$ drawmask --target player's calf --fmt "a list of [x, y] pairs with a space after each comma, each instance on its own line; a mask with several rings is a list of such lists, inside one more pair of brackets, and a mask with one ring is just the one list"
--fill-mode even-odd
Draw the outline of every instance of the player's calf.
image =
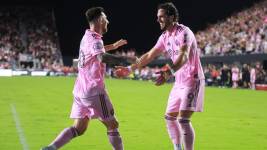
[[108, 130], [107, 134], [109, 139], [109, 141], [113, 147], [113, 150], [123, 150], [123, 145], [121, 137], [119, 132], [117, 128], [115, 129]]
[[111, 144], [113, 148], [113, 150], [121, 150], [125, 149], [123, 147], [122, 139], [118, 130], [119, 124], [115, 118], [114, 120], [113, 120], [106, 122], [102, 122], [106, 125], [107, 129], [107, 135], [109, 139], [109, 141]]
[[67, 143], [72, 139], [80, 135], [79, 131], [74, 127], [68, 127], [70, 128], [65, 128], [56, 138], [49, 146], [45, 147], [44, 147], [40, 150], [56, 150], [60, 148]]
[[194, 144], [195, 134], [194, 129], [191, 123], [189, 118], [178, 117], [180, 118], [178, 120], [181, 128], [182, 134], [183, 143], [184, 147], [184, 150], [193, 150], [194, 148]]
[[181, 140], [180, 129], [179, 125], [177, 121], [177, 117], [172, 116], [167, 114], [166, 116], [165, 114], [165, 118], [168, 132], [174, 146], [174, 150], [182, 150], [181, 144]]

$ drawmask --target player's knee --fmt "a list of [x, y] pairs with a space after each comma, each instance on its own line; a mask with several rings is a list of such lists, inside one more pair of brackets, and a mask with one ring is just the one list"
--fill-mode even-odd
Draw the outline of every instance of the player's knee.
[[180, 124], [189, 124], [190, 122], [190, 118], [180, 117], [179, 116], [178, 121]]
[[179, 113], [177, 112], [173, 112], [169, 113], [166, 113], [165, 116], [165, 120], [166, 120], [169, 121], [167, 120], [172, 121], [177, 120], [177, 117]]
[[180, 111], [178, 119], [179, 118], [191, 118], [191, 116], [192, 116], [194, 112], [193, 111], [183, 110], [185, 111]]
[[168, 116], [177, 118], [177, 117], [179, 114], [179, 112], [168, 112], [170, 113], [166, 113], [165, 116]]
[[173, 121], [177, 120], [177, 116], [173, 116], [166, 114], [165, 113], [165, 117], [164, 117], [166, 121]]
[[84, 134], [87, 128], [85, 127], [78, 127], [80, 128], [73, 127], [76, 129], [77, 135], [78, 136], [80, 136]]
[[88, 118], [84, 118], [82, 119], [76, 119], [74, 123], [73, 128], [75, 128], [76, 133], [77, 131], [77, 136], [80, 136], [84, 134], [88, 126], [89, 119]]
[[114, 120], [109, 123], [107, 128], [109, 129], [107, 130], [111, 130], [119, 128], [119, 124], [117, 120]]
[[117, 120], [116, 120], [111, 124], [111, 128], [114, 129], [119, 128], [119, 124]]
[[79, 136], [83, 135], [85, 133], [86, 129], [81, 129], [83, 130], [79, 130], [78, 135]]

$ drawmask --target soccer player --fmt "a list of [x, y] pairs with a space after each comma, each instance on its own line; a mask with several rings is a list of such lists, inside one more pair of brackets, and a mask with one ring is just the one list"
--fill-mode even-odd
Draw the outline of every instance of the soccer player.
[[114, 111], [112, 104], [105, 88], [104, 82], [105, 68], [105, 63], [119, 63], [124, 62], [133, 63], [134, 59], [127, 58], [122, 56], [118, 56], [106, 53], [105, 54], [105, 50], [112, 50], [117, 48], [127, 43], [127, 40], [120, 40], [110, 45], [104, 47], [102, 39], [102, 35], [107, 32], [107, 26], [109, 22], [106, 16], [102, 7], [94, 7], [86, 10], [86, 17], [88, 21], [90, 28], [86, 30], [80, 44], [79, 58], [78, 69], [78, 75], [75, 83], [73, 92], [74, 96], [74, 99], [70, 117], [74, 119], [74, 123], [73, 126], [64, 129], [55, 139], [51, 144], [41, 149], [44, 150], [53, 150], [60, 149], [64, 145], [74, 138], [82, 135], [86, 131], [88, 124], [91, 119], [97, 118], [106, 126], [107, 130], [107, 135], [110, 142], [114, 150], [123, 150], [123, 144], [118, 129], [119, 125], [117, 119], [115, 118]]
[[163, 52], [167, 51], [172, 61], [160, 72], [160, 76], [156, 80], [156, 85], [162, 85], [172, 73], [175, 77], [175, 82], [169, 97], [165, 116], [168, 132], [174, 146], [174, 150], [182, 150], [182, 144], [185, 150], [193, 150], [194, 148], [195, 133], [192, 125], [190, 119], [194, 112], [199, 112], [203, 111], [204, 83], [204, 75], [199, 56], [199, 51], [195, 37], [192, 31], [187, 27], [178, 23], [178, 12], [173, 3], [163, 3], [158, 6], [157, 19], [160, 25], [160, 29], [164, 31], [159, 38], [155, 46], [149, 51], [140, 57], [136, 63], [128, 67], [118, 66], [115, 73], [125, 72], [129, 73], [135, 69], [143, 67], [153, 60]]
[[236, 64], [234, 64], [231, 70], [232, 72], [232, 81], [233, 83], [232, 88], [237, 88], [238, 87], [238, 83], [240, 74], [239, 69]]
[[254, 90], [255, 90], [255, 86], [256, 76], [256, 68], [255, 70], [254, 65], [252, 65], [250, 71], [250, 88]]

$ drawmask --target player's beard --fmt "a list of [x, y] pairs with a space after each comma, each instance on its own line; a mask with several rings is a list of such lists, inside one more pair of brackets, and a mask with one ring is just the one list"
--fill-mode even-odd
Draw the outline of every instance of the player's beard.
[[164, 30], [165, 26], [165, 24], [160, 24], [160, 29], [163, 30]]
[[107, 32], [108, 30], [107, 25], [106, 25], [102, 27], [102, 32], [103, 34]]
[[162, 31], [164, 31], [168, 29], [170, 27], [171, 23], [169, 20], [165, 22], [164, 22], [162, 26], [160, 25]]

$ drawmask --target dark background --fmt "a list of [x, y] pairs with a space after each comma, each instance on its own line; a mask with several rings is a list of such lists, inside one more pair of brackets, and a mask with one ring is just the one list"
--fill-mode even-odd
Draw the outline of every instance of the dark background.
[[[125, 49], [130, 48], [135, 48], [139, 54], [141, 54], [153, 47], [157, 40], [161, 32], [158, 24], [156, 20], [157, 6], [160, 3], [168, 1], [156, 0], [80, 0], [67, 1], [61, 0], [56, 1], [48, 0], [2, 0], [0, 2], [1, 6], [10, 5], [29, 5], [39, 7], [52, 7], [54, 11], [60, 42], [62, 54], [65, 61], [69, 61], [73, 58], [78, 56], [79, 44], [86, 28], [89, 28], [84, 14], [87, 9], [94, 6], [101, 6], [104, 8], [110, 22], [108, 28], [109, 32], [104, 35], [104, 40], [105, 44], [109, 44], [121, 38], [127, 39], [129, 44], [121, 48]], [[190, 27], [195, 32], [204, 28], [209, 24], [215, 23], [219, 20], [221, 20], [232, 14], [250, 6], [254, 3], [260, 0], [181, 0], [172, 1], [178, 9], [179, 13], [179, 22]]]

